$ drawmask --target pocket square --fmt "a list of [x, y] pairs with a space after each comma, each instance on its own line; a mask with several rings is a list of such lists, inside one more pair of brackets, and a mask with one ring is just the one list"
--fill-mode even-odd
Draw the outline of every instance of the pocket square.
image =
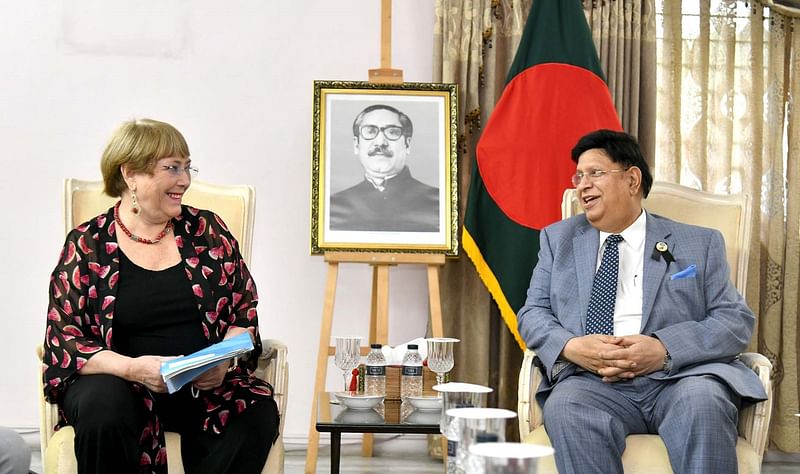
[[675, 280], [689, 278], [694, 278], [696, 275], [696, 265], [692, 264], [686, 268], [670, 276], [670, 280]]

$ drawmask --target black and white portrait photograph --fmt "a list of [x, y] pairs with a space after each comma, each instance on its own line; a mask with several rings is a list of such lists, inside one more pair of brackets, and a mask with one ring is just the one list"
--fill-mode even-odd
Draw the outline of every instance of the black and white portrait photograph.
[[456, 195], [455, 172], [455, 106], [454, 85], [408, 83], [397, 85], [325, 81], [315, 81], [313, 196], [312, 203], [312, 253], [319, 253], [327, 249], [339, 249], [373, 251], [418, 251], [452, 253], [455, 240], [454, 231], [457, 217], [453, 199]]

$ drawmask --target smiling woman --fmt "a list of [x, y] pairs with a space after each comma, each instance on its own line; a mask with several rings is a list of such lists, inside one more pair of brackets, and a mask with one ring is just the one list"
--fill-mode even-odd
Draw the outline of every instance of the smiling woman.
[[[106, 194], [120, 199], [111, 209], [71, 230], [52, 276], [44, 351], [46, 399], [60, 406], [59, 426], [72, 425], [75, 431], [75, 452], [80, 472], [167, 472], [165, 430], [180, 433], [184, 467], [191, 472], [226, 472], [226, 466], [237, 465], [237, 472], [261, 472], [272, 445], [264, 440], [276, 440], [279, 422], [271, 386], [253, 374], [262, 348], [258, 327], [256, 288], [234, 238], [219, 215], [181, 204], [197, 170], [192, 165], [185, 139], [171, 124], [145, 119], [124, 123], [114, 134], [104, 152], [101, 164]], [[176, 393], [168, 394], [160, 372], [161, 363], [169, 358], [189, 353], [246, 332], [254, 339], [254, 349], [247, 358], [227, 361], [199, 376]]]

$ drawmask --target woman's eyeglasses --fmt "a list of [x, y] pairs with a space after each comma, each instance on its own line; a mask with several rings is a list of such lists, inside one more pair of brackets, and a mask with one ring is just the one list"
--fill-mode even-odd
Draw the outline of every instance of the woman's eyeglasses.
[[161, 169], [167, 172], [171, 176], [177, 178], [183, 173], [184, 173], [193, 179], [197, 177], [199, 170], [198, 168], [190, 166], [182, 167], [175, 165], [162, 165]]

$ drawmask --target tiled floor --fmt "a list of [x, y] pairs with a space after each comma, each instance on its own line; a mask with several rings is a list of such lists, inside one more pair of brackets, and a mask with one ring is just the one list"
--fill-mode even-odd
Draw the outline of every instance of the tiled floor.
[[[425, 436], [416, 435], [392, 436], [388, 435], [375, 435], [374, 456], [370, 458], [363, 458], [360, 454], [360, 445], [356, 439], [343, 440], [340, 468], [341, 474], [439, 474], [443, 472], [441, 461], [430, 457], [427, 453]], [[762, 467], [762, 474], [795, 474], [800, 472], [800, 462], [797, 455], [783, 456], [771, 452]], [[304, 474], [306, 450], [305, 446], [297, 445], [286, 445], [285, 474]], [[330, 472], [330, 447], [321, 444], [316, 472], [320, 474]], [[31, 469], [34, 473], [42, 473], [40, 453], [34, 450]]]
[[[427, 444], [425, 435], [375, 435], [373, 453], [373, 457], [369, 458], [361, 457], [361, 445], [358, 439], [343, 440], [341, 453], [340, 470], [342, 474], [409, 474], [440, 474], [444, 471], [441, 459], [434, 459], [427, 454]], [[286, 446], [285, 474], [304, 474], [306, 450], [304, 446], [290, 446]], [[316, 472], [320, 474], [330, 472], [330, 447], [321, 443]]]
[[[360, 452], [360, 444], [355, 444], [357, 440], [343, 440], [342, 445], [340, 468], [341, 474], [401, 474], [439, 474], [443, 472], [442, 461], [431, 457], [427, 454], [425, 435], [409, 435], [400, 437], [379, 435], [375, 437], [374, 452], [374, 458], [362, 458]], [[302, 445], [287, 445], [285, 456], [285, 474], [304, 474], [306, 455], [306, 447]], [[316, 473], [330, 473], [330, 447], [326, 445], [321, 445], [318, 459]], [[35, 450], [32, 454], [31, 471], [39, 474], [43, 473], [40, 452]]]
[[[352, 440], [350, 444], [343, 442], [340, 472], [344, 474], [393, 474], [400, 473], [439, 474], [443, 472], [442, 461], [428, 456], [424, 435], [405, 435], [380, 438], [376, 434], [373, 458], [364, 458], [360, 456], [360, 444], [355, 444], [356, 440]], [[781, 455], [777, 453], [771, 453], [765, 458], [769, 461], [762, 465], [762, 474], [797, 474], [800, 470], [800, 455]], [[304, 447], [287, 446], [285, 465], [285, 474], [304, 474], [306, 451]], [[329, 446], [321, 446], [316, 472], [320, 474], [330, 472]]]

